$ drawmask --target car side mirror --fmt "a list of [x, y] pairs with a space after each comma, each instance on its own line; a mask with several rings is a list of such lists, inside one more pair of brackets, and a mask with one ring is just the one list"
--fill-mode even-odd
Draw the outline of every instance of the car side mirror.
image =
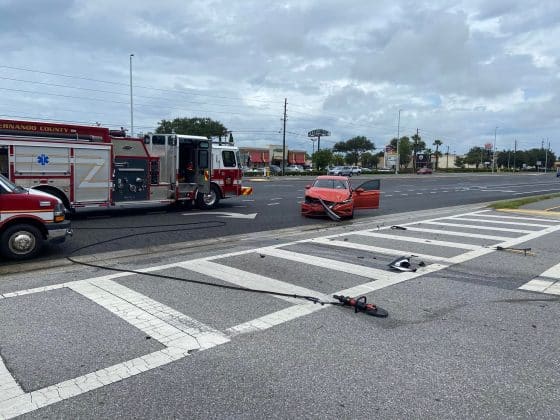
[[305, 189], [310, 189], [311, 187], [311, 185], [307, 185], [306, 184]]

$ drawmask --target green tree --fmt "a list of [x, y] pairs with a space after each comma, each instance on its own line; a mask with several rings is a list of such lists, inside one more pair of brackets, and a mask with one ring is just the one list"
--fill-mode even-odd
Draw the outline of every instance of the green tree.
[[364, 152], [361, 156], [361, 163], [363, 167], [368, 168], [376, 168], [378, 164], [380, 159], [379, 154], [373, 154], [369, 152]]
[[441, 140], [437, 139], [435, 139], [433, 145], [436, 146], [436, 149], [434, 154], [436, 159], [435, 166], [436, 171], [438, 169], [439, 159], [442, 155], [442, 154], [439, 150], [439, 145], [440, 147], [443, 143]]
[[333, 150], [335, 152], [342, 153], [346, 153], [346, 157], [348, 158], [350, 164], [357, 165], [360, 159], [361, 155], [365, 152], [370, 151], [375, 149], [375, 144], [364, 136], [357, 136], [345, 141], [338, 142], [334, 145]]
[[323, 170], [332, 163], [334, 155], [330, 149], [322, 149], [312, 154], [312, 158], [313, 164], [316, 169]]
[[[410, 163], [411, 159], [412, 145], [409, 138], [406, 135], [400, 138], [398, 150], [399, 150], [399, 167], [406, 167]], [[391, 146], [396, 149], [397, 147], [397, 139], [393, 138], [390, 142]]]
[[475, 146], [470, 149], [465, 156], [464, 161], [465, 164], [474, 165], [476, 166], [477, 170], [481, 164], [486, 161], [490, 159], [489, 153], [490, 151], [478, 146]]
[[417, 134], [413, 134], [415, 135], [411, 136], [413, 151], [413, 169], [416, 170], [416, 156], [418, 152], [424, 150], [426, 147], [426, 143], [420, 138], [422, 137]]
[[219, 137], [220, 139], [228, 135], [227, 128], [220, 122], [207, 118], [176, 118], [171, 121], [163, 119], [158, 123], [158, 127], [156, 129], [156, 133], [170, 133], [174, 132], [177, 134], [185, 134], [212, 137]]
[[342, 155], [338, 154], [333, 154], [333, 158], [331, 162], [333, 164], [336, 166], [340, 166], [344, 165], [344, 158]]
[[463, 168], [465, 167], [465, 158], [458, 156], [455, 157], [455, 161], [454, 163], [456, 167]]

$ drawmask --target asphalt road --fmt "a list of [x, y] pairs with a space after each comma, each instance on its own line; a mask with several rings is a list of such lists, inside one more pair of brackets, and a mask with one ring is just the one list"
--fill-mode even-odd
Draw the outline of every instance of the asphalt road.
[[[258, 236], [228, 244], [170, 254], [166, 252], [120, 259], [109, 263], [123, 270], [139, 269], [162, 277], [75, 265], [6, 275], [0, 281], [0, 418], [137, 418], [242, 419], [283, 418], [482, 418], [499, 419], [522, 418], [556, 419], [560, 417], [559, 365], [560, 271], [560, 220], [486, 210], [477, 205], [459, 208], [431, 210], [358, 219], [353, 225], [327, 222], [330, 230], [280, 232], [274, 237]], [[249, 287], [328, 298], [334, 293], [354, 296], [367, 295], [368, 300], [388, 310], [389, 318], [374, 318], [346, 307], [324, 306], [301, 299], [243, 292], [189, 283], [188, 279], [222, 285]], [[411, 255], [416, 272], [397, 272], [387, 266], [396, 256]], [[531, 248], [530, 254], [498, 249], [498, 245], [509, 248]], [[415, 186], [431, 188], [436, 179], [422, 179]], [[397, 189], [386, 188], [387, 194], [401, 194], [402, 182]], [[259, 205], [266, 206], [279, 196], [268, 197]]]
[[[299, 203], [303, 198], [305, 186], [314, 178], [298, 176], [266, 180], [246, 180], [244, 184], [254, 186], [254, 195], [223, 200], [215, 210], [205, 212], [178, 207], [160, 207], [83, 211], [72, 217], [74, 236], [62, 244], [48, 247], [36, 261], [66, 256], [70, 254], [81, 255], [179, 243], [202, 239], [219, 238], [230, 235], [321, 224], [328, 226], [334, 224], [328, 219], [312, 219], [300, 217]], [[355, 220], [360, 221], [366, 218], [417, 210], [421, 210], [492, 201], [560, 191], [560, 180], [552, 174], [517, 174], [513, 175], [491, 174], [479, 175], [457, 174], [444, 175], [435, 174], [431, 175], [380, 175], [382, 194], [379, 210], [364, 210], [355, 212]], [[355, 187], [372, 176], [361, 176], [350, 179]], [[234, 213], [232, 218], [222, 213]], [[12, 264], [1, 260], [0, 265]]]

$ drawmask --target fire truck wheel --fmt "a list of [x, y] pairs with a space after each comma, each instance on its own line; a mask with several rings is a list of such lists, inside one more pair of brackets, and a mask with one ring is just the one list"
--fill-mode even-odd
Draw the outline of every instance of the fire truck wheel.
[[43, 243], [43, 237], [38, 228], [32, 225], [24, 224], [19, 224], [7, 228], [0, 237], [0, 253], [10, 259], [20, 260], [34, 257], [41, 250]]
[[197, 204], [199, 208], [204, 209], [211, 209], [215, 207], [218, 203], [220, 199], [220, 192], [217, 186], [211, 185], [209, 194], [205, 194], [199, 193], [197, 199]]

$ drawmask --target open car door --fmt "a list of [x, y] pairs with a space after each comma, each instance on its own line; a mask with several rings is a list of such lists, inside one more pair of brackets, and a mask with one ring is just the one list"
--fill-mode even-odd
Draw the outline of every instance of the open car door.
[[354, 203], [354, 209], [375, 209], [379, 208], [380, 188], [380, 180], [369, 180], [360, 185], [356, 188], [352, 190], [352, 196]]

